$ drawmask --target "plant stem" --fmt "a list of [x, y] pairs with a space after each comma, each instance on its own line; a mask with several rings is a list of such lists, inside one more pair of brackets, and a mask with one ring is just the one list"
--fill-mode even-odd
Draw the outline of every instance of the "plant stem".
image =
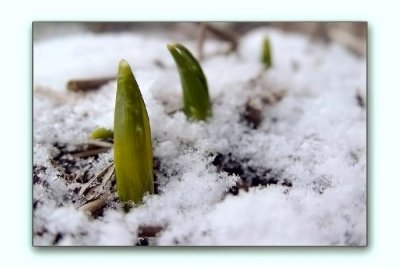
[[151, 136], [149, 119], [143, 99], [140, 90], [129, 65], [125, 60], [121, 60], [119, 64], [114, 122], [114, 156], [117, 188], [119, 199], [124, 202], [128, 201], [132, 201], [136, 203], [141, 202], [142, 198], [146, 192], [151, 194], [154, 192], [153, 173], [153, 162]]

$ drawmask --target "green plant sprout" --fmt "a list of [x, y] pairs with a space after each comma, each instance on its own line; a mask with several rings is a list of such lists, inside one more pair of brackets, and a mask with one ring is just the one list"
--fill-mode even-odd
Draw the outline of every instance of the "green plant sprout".
[[262, 58], [261, 60], [266, 69], [270, 68], [272, 65], [271, 45], [269, 38], [265, 37], [263, 41], [262, 54]]
[[130, 67], [127, 61], [121, 60], [119, 64], [117, 83], [117, 88], [114, 121], [114, 155], [116, 178], [116, 185], [119, 198], [122, 202], [131, 201], [140, 203], [145, 193], [154, 194], [153, 173], [153, 162], [151, 136], [149, 119], [145, 105], [140, 90]]
[[170, 44], [166, 46], [175, 60], [179, 73], [183, 91], [183, 110], [188, 119], [196, 121], [202, 120], [206, 120], [207, 118], [212, 116], [212, 110], [206, 78], [199, 63], [189, 51], [182, 44]]
[[95, 139], [113, 139], [114, 134], [112, 130], [104, 128], [98, 128], [96, 129], [90, 133], [90, 138]]

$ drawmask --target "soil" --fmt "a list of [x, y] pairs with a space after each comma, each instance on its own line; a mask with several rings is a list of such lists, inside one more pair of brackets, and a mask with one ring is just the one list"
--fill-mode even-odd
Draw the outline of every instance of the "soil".
[[293, 183], [291, 180], [282, 176], [282, 171], [264, 167], [252, 166], [248, 164], [249, 159], [240, 159], [229, 153], [226, 155], [220, 154], [222, 153], [217, 153], [214, 160], [212, 164], [217, 167], [217, 171], [222, 171], [227, 173], [230, 175], [236, 175], [240, 178], [236, 184], [229, 190], [228, 194], [238, 195], [240, 188], [248, 192], [248, 188], [261, 186], [262, 187], [266, 187], [269, 185], [275, 185], [279, 184], [287, 188], [286, 192], [292, 187]]
[[[249, 159], [242, 159], [237, 157], [231, 153], [226, 154], [218, 153], [214, 153], [215, 157], [212, 163], [216, 168], [218, 172], [225, 172], [231, 175], [237, 175], [239, 179], [236, 184], [227, 191], [226, 195], [238, 195], [241, 190], [247, 191], [252, 187], [266, 187], [279, 184], [287, 188], [284, 192], [288, 193], [293, 184], [291, 180], [282, 176], [282, 171], [276, 169], [249, 165]], [[90, 172], [93, 167], [90, 161], [81, 161], [87, 158], [80, 159], [72, 156], [78, 152], [95, 149], [93, 146], [81, 145], [72, 150], [68, 150], [67, 144], [53, 144], [60, 152], [50, 161], [59, 172], [59, 177], [64, 179], [64, 181], [71, 190], [70, 195], [63, 199], [71, 201], [76, 207], [81, 207], [99, 199], [87, 200], [84, 196], [80, 195], [81, 189], [89, 184], [95, 175]], [[115, 194], [115, 176], [112, 176], [108, 187], [101, 189], [105, 192], [100, 195], [114, 196], [108, 199], [101, 205], [90, 212], [91, 218], [95, 219], [103, 216], [103, 211], [107, 208], [115, 207], [115, 204], [119, 202]], [[137, 246], [147, 246], [151, 244], [150, 239], [155, 236], [165, 228], [161, 226], [139, 226], [138, 231], [138, 239]], [[47, 189], [49, 185], [42, 177], [47, 168], [40, 166], [33, 166], [33, 184], [41, 184]], [[154, 157], [154, 164], [155, 182], [154, 184], [155, 194], [159, 193], [157, 181], [157, 176], [164, 172], [161, 167], [161, 159]], [[55, 245], [63, 238], [63, 233], [57, 233], [52, 244]], [[36, 210], [41, 203], [41, 200], [33, 200], [33, 210]], [[40, 236], [47, 232], [47, 230], [43, 230], [35, 234]], [[92, 157], [97, 158], [96, 154]], [[248, 126], [253, 127], [253, 125]]]

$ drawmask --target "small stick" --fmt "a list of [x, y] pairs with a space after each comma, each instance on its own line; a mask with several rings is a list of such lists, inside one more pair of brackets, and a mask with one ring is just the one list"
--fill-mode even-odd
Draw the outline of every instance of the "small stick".
[[67, 89], [74, 92], [83, 91], [94, 90], [99, 88], [103, 85], [111, 81], [116, 79], [116, 77], [107, 77], [103, 78], [83, 79], [75, 79], [68, 81], [67, 85]]
[[139, 226], [138, 231], [138, 236], [141, 237], [155, 237], [158, 233], [164, 229], [162, 226], [157, 226], [158, 225], [154, 226]]
[[85, 204], [78, 208], [80, 210], [88, 214], [93, 216], [94, 215], [101, 209], [106, 205], [108, 199], [108, 195], [102, 195], [102, 196]]
[[199, 60], [202, 60], [204, 56], [203, 49], [205, 39], [207, 30], [207, 26], [206, 23], [200, 23], [198, 35], [197, 42], [197, 52]]
[[101, 153], [107, 152], [110, 148], [111, 147], [105, 147], [96, 149], [90, 150], [88, 150], [72, 154], [72, 157], [75, 158], [83, 158], [92, 156], [97, 155]]
[[234, 33], [229, 31], [220, 29], [210, 24], [207, 24], [205, 23], [207, 30], [208, 30], [212, 33], [219, 38], [223, 40], [229, 41], [231, 44], [231, 51], [232, 51], [236, 49], [238, 45], [238, 42], [236, 37]]
[[113, 143], [108, 142], [104, 141], [95, 140], [91, 140], [87, 143], [90, 145], [93, 145], [104, 148], [111, 148], [113, 147]]
[[200, 23], [200, 27], [197, 40], [197, 50], [198, 56], [200, 60], [204, 58], [203, 48], [207, 31], [209, 31], [219, 38], [219, 39], [227, 41], [231, 43], [231, 48], [226, 52], [228, 53], [237, 49], [238, 44], [237, 37], [232, 32], [225, 30], [220, 29], [214, 26], [207, 23]]
[[[113, 162], [107, 166], [102, 170], [94, 177], [87, 183], [86, 184], [86, 185], [82, 187], [79, 193], [79, 195], [84, 196], [84, 193], [85, 195], [87, 188], [91, 186], [91, 184], [95, 181], [100, 177], [106, 174], [108, 175], [108, 177], [111, 177], [114, 172], [114, 162]], [[110, 171], [110, 167], [112, 171], [111, 173]], [[107, 173], [107, 171], [109, 171], [108, 174]]]

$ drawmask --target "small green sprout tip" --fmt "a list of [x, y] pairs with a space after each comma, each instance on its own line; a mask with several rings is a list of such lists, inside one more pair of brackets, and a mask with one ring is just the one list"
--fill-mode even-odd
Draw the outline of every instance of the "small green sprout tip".
[[179, 73], [183, 90], [183, 96], [184, 112], [188, 119], [197, 121], [201, 120], [205, 120], [212, 115], [212, 109], [208, 91], [208, 88], [206, 78], [199, 63], [189, 51], [182, 44], [169, 44], [167, 47], [174, 59], [178, 68]]
[[104, 128], [98, 128], [96, 129], [90, 133], [90, 138], [95, 139], [113, 139], [114, 134], [112, 130]]
[[272, 66], [272, 62], [271, 47], [270, 41], [268, 38], [264, 38], [263, 42], [262, 53], [262, 62], [264, 65], [266, 69], [271, 67]]
[[119, 64], [117, 83], [117, 88], [115, 109], [114, 122], [114, 155], [116, 178], [116, 185], [119, 198], [122, 202], [131, 201], [136, 203], [141, 202], [142, 198], [146, 192], [151, 194], [154, 192], [153, 177], [153, 162], [151, 136], [149, 119], [145, 105], [137, 83], [129, 65], [125, 60], [121, 60]]

